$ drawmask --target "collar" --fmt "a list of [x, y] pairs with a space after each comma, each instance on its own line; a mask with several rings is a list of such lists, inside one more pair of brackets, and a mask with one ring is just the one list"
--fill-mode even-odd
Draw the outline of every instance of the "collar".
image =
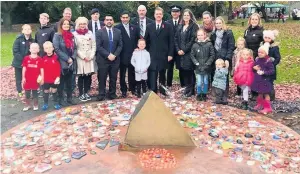
[[146, 21], [146, 17], [143, 18], [145, 19], [141, 19], [139, 16], [139, 21], [141, 21], [145, 22]]
[[127, 24], [122, 23], [123, 26], [128, 26], [129, 28], [129, 23]]
[[[109, 30], [110, 29], [108, 27], [105, 27], [108, 32]], [[110, 28], [113, 32], [113, 27]]]
[[92, 23], [96, 23], [94, 22], [99, 23], [101, 22], [98, 20], [96, 21], [92, 20]]
[[176, 20], [178, 25], [179, 22], [179, 19], [172, 19], [174, 24], [175, 22]]
[[162, 21], [159, 23], [158, 23], [155, 21], [156, 26], [159, 25], [161, 28], [162, 22]]

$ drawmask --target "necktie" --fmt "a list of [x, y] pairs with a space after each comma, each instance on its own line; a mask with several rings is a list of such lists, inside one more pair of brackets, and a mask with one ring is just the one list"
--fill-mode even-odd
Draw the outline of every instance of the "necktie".
[[113, 42], [112, 33], [110, 28], [109, 31], [109, 44], [110, 54], [112, 52]]
[[175, 28], [177, 25], [177, 21], [175, 21]]
[[97, 22], [95, 22], [94, 24], [94, 28], [95, 34], [97, 32], [98, 28]]
[[130, 39], [130, 37], [129, 24], [127, 24], [126, 26], [125, 24], [125, 29]]
[[144, 36], [143, 22], [144, 21], [140, 21], [140, 35]]
[[159, 23], [157, 26], [157, 30], [159, 30]]

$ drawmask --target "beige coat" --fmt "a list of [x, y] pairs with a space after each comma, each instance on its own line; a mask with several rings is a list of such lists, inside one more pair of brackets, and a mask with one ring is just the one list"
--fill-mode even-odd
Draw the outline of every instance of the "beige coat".
[[[91, 31], [87, 31], [89, 32], [84, 35], [82, 35], [78, 34], [76, 31], [72, 34], [74, 34], [76, 46], [77, 46], [77, 74], [89, 74], [95, 72], [95, 63], [94, 59], [95, 59], [96, 46], [96, 42], [94, 36]], [[84, 58], [86, 58], [90, 61], [85, 62]]]

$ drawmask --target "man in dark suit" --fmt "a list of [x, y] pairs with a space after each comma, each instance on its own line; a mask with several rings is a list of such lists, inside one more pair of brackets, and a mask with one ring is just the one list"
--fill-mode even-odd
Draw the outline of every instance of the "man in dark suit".
[[[175, 44], [174, 47], [174, 53], [173, 58], [172, 60], [168, 62], [167, 77], [167, 86], [170, 87], [172, 86], [173, 76], [174, 66], [175, 61], [176, 63], [176, 68], [180, 70], [180, 60], [177, 59], [179, 59], [178, 54], [175, 49]], [[174, 5], [172, 6], [171, 7], [171, 11], [172, 19], [168, 20], [167, 22], [171, 24], [173, 26], [174, 36], [173, 36], [175, 39], [175, 34], [177, 30], [178, 25], [180, 21], [180, 16], [182, 7]], [[181, 72], [182, 71], [179, 71], [179, 77], [181, 86], [185, 86], [183, 84], [183, 76]]]
[[90, 15], [91, 13], [91, 20], [89, 20], [88, 27], [89, 30], [93, 32], [94, 36], [95, 36], [96, 31], [99, 30], [105, 26], [104, 22], [103, 22], [99, 20], [100, 16], [100, 12], [99, 9], [95, 8], [93, 10], [92, 8]]
[[[70, 25], [71, 29], [70, 30], [71, 32], [75, 31], [75, 24], [72, 20], [71, 22], [72, 18], [71, 20], [72, 16], [72, 12], [71, 8], [68, 7], [64, 9], [63, 14], [63, 18], [70, 21]], [[59, 23], [60, 22], [56, 22], [53, 27], [56, 33], [58, 31]]]
[[146, 31], [146, 26], [149, 24], [154, 22], [153, 20], [147, 17], [146, 16], [147, 10], [145, 6], [144, 5], [140, 5], [137, 10], [138, 14], [139, 17], [134, 18], [131, 22], [131, 24], [138, 26], [140, 31], [140, 38], [144, 38]]
[[[173, 27], [169, 23], [162, 21], [163, 15], [163, 8], [157, 7], [154, 14], [155, 22], [147, 25], [146, 31], [145, 38], [147, 42], [147, 47], [149, 51], [151, 59], [151, 63], [148, 72], [149, 87], [152, 91], [157, 92], [157, 79], [159, 73], [159, 83], [165, 87], [166, 80], [165, 76], [167, 65], [168, 67], [168, 62], [172, 60], [173, 55], [174, 51], [174, 40]], [[160, 87], [160, 92], [165, 96], [165, 91]]]
[[104, 21], [105, 25], [106, 26], [96, 32], [96, 40], [97, 50], [96, 61], [98, 65], [98, 75], [99, 83], [98, 81], [99, 92], [98, 101], [104, 101], [106, 94], [106, 84], [107, 76], [109, 76], [109, 88], [108, 99], [117, 99], [116, 90], [116, 85], [118, 69], [119, 69], [120, 60], [119, 56], [122, 50], [122, 45], [123, 47], [121, 32], [119, 29], [113, 27], [114, 21], [112, 15], [107, 15]]
[[130, 18], [129, 13], [127, 10], [120, 15], [121, 23], [114, 27], [117, 28], [121, 31], [122, 36], [123, 46], [120, 56], [120, 83], [122, 95], [123, 99], [127, 97], [127, 87], [125, 79], [125, 77], [127, 69], [128, 69], [128, 75], [129, 91], [131, 91], [134, 95], [135, 91], [135, 73], [134, 68], [131, 64], [131, 60], [132, 54], [135, 48], [137, 48], [137, 42], [139, 38], [140, 32], [139, 34], [139, 30], [135, 25], [129, 24]]

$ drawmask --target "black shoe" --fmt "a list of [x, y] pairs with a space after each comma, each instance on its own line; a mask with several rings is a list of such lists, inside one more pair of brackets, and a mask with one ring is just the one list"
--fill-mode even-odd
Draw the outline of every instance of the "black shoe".
[[141, 93], [137, 93], [137, 97], [140, 98], [141, 98]]
[[227, 101], [223, 101], [222, 103], [221, 101], [221, 104], [226, 105], [228, 105], [228, 102]]
[[202, 101], [202, 94], [198, 94], [196, 98], [197, 101]]
[[125, 98], [127, 97], [127, 94], [126, 93], [122, 93], [122, 96], [120, 97]]
[[241, 108], [244, 110], [248, 110], [248, 102], [247, 101], [243, 101], [242, 104]]
[[215, 104], [223, 104], [223, 102], [221, 101], [215, 101]]
[[112, 100], [117, 99], [117, 95], [115, 94], [111, 94], [113, 95], [109, 95], [108, 98], [108, 99]]
[[207, 99], [207, 94], [203, 94], [203, 101], [205, 101], [206, 103]]
[[87, 100], [84, 94], [83, 94], [79, 96], [78, 99], [83, 102], [87, 101]]
[[72, 98], [68, 99], [67, 98], [67, 103], [70, 105], [76, 105], [77, 103], [76, 102], [72, 100]]
[[90, 98], [89, 94], [86, 93], [85, 96], [86, 100], [89, 101], [91, 100], [91, 96]]
[[104, 101], [105, 100], [105, 96], [98, 96], [97, 99], [97, 101]]
[[183, 96], [186, 98], [188, 98], [192, 96], [192, 92], [189, 92]]
[[167, 96], [165, 89], [161, 86], [159, 86], [159, 91], [162, 95]]

